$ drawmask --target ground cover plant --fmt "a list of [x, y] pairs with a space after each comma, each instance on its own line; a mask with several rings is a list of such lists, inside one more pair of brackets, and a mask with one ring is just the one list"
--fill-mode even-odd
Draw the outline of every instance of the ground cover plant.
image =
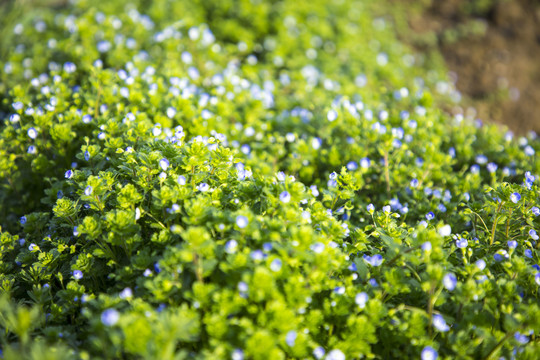
[[391, 25], [375, 15], [378, 3], [367, 1], [241, 1], [162, 1], [74, 1], [58, 9], [40, 11], [39, 16], [20, 16], [8, 29], [0, 71], [1, 104], [0, 147], [0, 316], [2, 357], [8, 359], [333, 359], [390, 358], [453, 359], [537, 358], [540, 326], [538, 244], [538, 141], [535, 134], [519, 137], [466, 115], [449, 116], [442, 107], [459, 106], [460, 95], [441, 69], [426, 69], [418, 56], [396, 41]]

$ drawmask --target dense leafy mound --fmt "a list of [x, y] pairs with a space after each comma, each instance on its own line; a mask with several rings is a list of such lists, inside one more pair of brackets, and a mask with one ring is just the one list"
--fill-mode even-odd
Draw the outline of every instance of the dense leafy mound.
[[436, 70], [428, 71], [396, 39], [383, 19], [373, 17], [375, 7], [368, 1], [281, 1], [162, 1], [124, 5], [116, 1], [76, 1], [59, 12], [43, 11], [40, 18], [22, 18], [11, 34], [11, 51], [0, 68], [3, 120], [0, 130], [1, 316], [3, 356], [7, 359], [136, 358], [154, 359], [411, 358], [536, 358], [540, 328], [538, 247], [538, 188], [535, 181], [540, 165], [534, 153], [540, 146], [534, 134], [514, 140], [513, 135], [474, 120], [470, 114], [450, 116], [440, 107], [455, 106], [460, 94]]

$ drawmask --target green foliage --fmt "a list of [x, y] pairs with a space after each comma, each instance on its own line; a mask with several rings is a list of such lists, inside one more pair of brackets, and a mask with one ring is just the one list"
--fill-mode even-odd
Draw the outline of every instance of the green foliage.
[[534, 134], [516, 139], [495, 126], [483, 125], [466, 115], [451, 116], [434, 104], [456, 105], [459, 95], [438, 69], [425, 70], [395, 38], [390, 25], [374, 17], [371, 1], [313, 1], [307, 3], [288, 1], [157, 1], [128, 4], [118, 1], [74, 1], [57, 13], [45, 10], [40, 18], [25, 18], [15, 27], [10, 52], [0, 66], [0, 87], [7, 95], [1, 99], [0, 152], [0, 289], [0, 340], [5, 358], [250, 359], [323, 358], [416, 358], [433, 347], [441, 358], [536, 358], [540, 327], [538, 245], [538, 203], [539, 143]]

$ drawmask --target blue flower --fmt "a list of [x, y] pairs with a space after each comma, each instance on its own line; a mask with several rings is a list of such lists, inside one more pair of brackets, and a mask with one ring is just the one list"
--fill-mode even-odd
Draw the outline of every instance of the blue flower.
[[372, 266], [377, 267], [381, 265], [383, 260], [383, 257], [379, 254], [377, 254], [372, 256], [366, 255], [363, 256], [363, 257], [366, 262]]
[[532, 251], [531, 249], [527, 249], [524, 251], [524, 255], [528, 258], [532, 258], [533, 256]]
[[425, 216], [428, 221], [433, 220], [435, 217], [434, 213], [430, 211], [431, 212], [428, 212]]
[[186, 179], [183, 175], [179, 175], [177, 179], [177, 183], [182, 186], [186, 184]]
[[431, 242], [427, 241], [428, 242], [424, 242], [421, 246], [422, 250], [426, 252], [428, 252], [432, 250], [432, 246]]
[[275, 272], [281, 271], [280, 270], [282, 266], [282, 261], [279, 259], [275, 259], [271, 262], [270, 267], [270, 269]]
[[529, 231], [529, 235], [535, 240], [538, 240], [539, 238], [539, 236], [538, 236], [536, 231], [534, 229], [530, 229]]
[[327, 117], [328, 121], [332, 122], [336, 120], [338, 116], [337, 112], [333, 109], [330, 109], [327, 113]]
[[414, 188], [418, 187], [419, 183], [420, 182], [416, 179], [412, 179], [410, 183], [410, 185], [413, 189]]
[[509, 240], [507, 243], [508, 247], [511, 249], [515, 249], [517, 246], [517, 241], [513, 240]]
[[316, 243], [310, 246], [310, 249], [315, 253], [319, 254], [323, 252], [325, 248], [325, 245], [323, 243], [319, 242]]
[[243, 360], [244, 358], [244, 352], [240, 349], [234, 349], [231, 355], [231, 360]]
[[286, 191], [283, 191], [280, 195], [279, 197], [281, 202], [285, 203], [289, 203], [291, 199], [291, 195]]
[[360, 160], [360, 166], [365, 169], [369, 168], [371, 163], [371, 160], [367, 157], [365, 157]]
[[236, 223], [238, 227], [242, 229], [246, 227], [248, 225], [248, 221], [249, 222], [247, 217], [242, 215], [240, 215], [236, 217]]
[[120, 298], [123, 299], [129, 299], [133, 297], [133, 293], [131, 289], [132, 288], [126, 287], [119, 295]]
[[486, 266], [486, 262], [482, 259], [480, 259], [475, 262], [476, 267], [481, 271], [483, 271], [484, 270]]
[[22, 216], [20, 219], [20, 223], [21, 225], [25, 225], [27, 221], [27, 220], [26, 216]]
[[374, 205], [370, 203], [371, 204], [367, 205], [367, 211], [372, 214], [374, 214], [372, 213], [376, 210], [375, 209]]
[[535, 216], [539, 216], [540, 214], [540, 208], [539, 208], [535, 206], [536, 207], [532, 207], [531, 210], [531, 211]]
[[443, 284], [446, 289], [450, 291], [453, 291], [455, 288], [457, 284], [457, 280], [456, 276], [452, 273], [447, 273], [443, 278]]
[[495, 173], [498, 167], [496, 163], [491, 162], [487, 164], [487, 169], [489, 173]]
[[70, 179], [73, 175], [73, 171], [71, 170], [69, 170], [65, 172], [65, 178]]
[[319, 346], [313, 350], [313, 354], [316, 359], [323, 359], [321, 358], [325, 355], [325, 351], [323, 347]]
[[197, 186], [197, 190], [202, 191], [200, 192], [205, 192], [209, 190], [210, 187], [209, 186], [207, 183], [202, 183]]
[[106, 326], [112, 326], [116, 324], [118, 322], [120, 315], [118, 311], [114, 309], [108, 309], [104, 311], [103, 311], [101, 315], [101, 319], [102, 323]]
[[36, 129], [32, 127], [30, 128], [29, 128], [27, 132], [28, 136], [32, 139], [36, 139], [38, 135], [38, 133]]
[[288, 332], [286, 336], [286, 342], [288, 346], [293, 347], [295, 343], [297, 336], [297, 335], [296, 331], [292, 330]]
[[90, 196], [91, 195], [93, 191], [93, 187], [89, 185], [85, 188], [84, 193], [86, 196]]
[[87, 161], [89, 161], [90, 157], [90, 153], [87, 151], [85, 151], [84, 155], [84, 159]]
[[522, 334], [519, 332], [515, 332], [514, 337], [518, 343], [519, 342], [521, 344], [527, 344], [529, 342], [529, 338], [523, 334]]
[[360, 308], [364, 308], [366, 304], [369, 299], [367, 293], [363, 292], [359, 293], [355, 296], [355, 302]]
[[35, 243], [31, 243], [28, 248], [31, 251], [37, 250], [38, 248], [36, 244]]
[[159, 165], [163, 171], [166, 171], [168, 168], [170, 164], [168, 160], [165, 158], [164, 158], [159, 161]]
[[510, 200], [514, 203], [518, 203], [520, 201], [521, 197], [521, 195], [519, 193], [515, 192], [510, 195]]
[[345, 360], [346, 358], [344, 354], [341, 350], [337, 349], [334, 349], [329, 352], [326, 357], [325, 360]]
[[347, 169], [350, 171], [354, 171], [355, 170], [358, 168], [358, 164], [355, 162], [354, 161], [350, 161], [347, 165]]
[[451, 226], [447, 224], [443, 226], [438, 231], [440, 235], [444, 237], [447, 236], [451, 235]]
[[456, 246], [459, 248], [463, 249], [468, 247], [468, 240], [463, 238], [458, 238], [456, 241]]
[[536, 285], [540, 285], [540, 272], [539, 272], [535, 274], [535, 282], [538, 284]]
[[387, 205], [385, 207], [384, 205], [382, 209], [385, 214], [390, 214], [391, 210], [391, 206]]
[[82, 271], [78, 270], [74, 270], [73, 273], [73, 277], [77, 280], [79, 280], [83, 278], [83, 275]]
[[438, 354], [436, 350], [432, 347], [431, 346], [428, 346], [424, 347], [421, 353], [421, 360], [435, 360], [438, 358]]
[[434, 327], [438, 330], [442, 332], [445, 332], [449, 330], [450, 329], [445, 320], [444, 321], [444, 317], [438, 314], [435, 314], [433, 317], [432, 322]]

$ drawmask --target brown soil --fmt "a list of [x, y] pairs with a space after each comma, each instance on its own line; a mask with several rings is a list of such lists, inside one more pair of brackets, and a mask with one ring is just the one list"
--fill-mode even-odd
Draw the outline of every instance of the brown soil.
[[[441, 51], [450, 70], [457, 73], [457, 89], [470, 97], [472, 104], [478, 112], [478, 117], [484, 120], [493, 120], [507, 125], [516, 132], [522, 134], [530, 130], [540, 132], [540, 2], [536, 0], [493, 1], [489, 8], [484, 10], [479, 14], [464, 13], [463, 8], [468, 0], [435, 0], [421, 16], [409, 17], [409, 25], [417, 34], [433, 32], [437, 35], [437, 47]], [[467, 25], [474, 21], [478, 24], [478, 16], [487, 27], [483, 35], [454, 37], [454, 41], [448, 41], [448, 34], [466, 33]]]

